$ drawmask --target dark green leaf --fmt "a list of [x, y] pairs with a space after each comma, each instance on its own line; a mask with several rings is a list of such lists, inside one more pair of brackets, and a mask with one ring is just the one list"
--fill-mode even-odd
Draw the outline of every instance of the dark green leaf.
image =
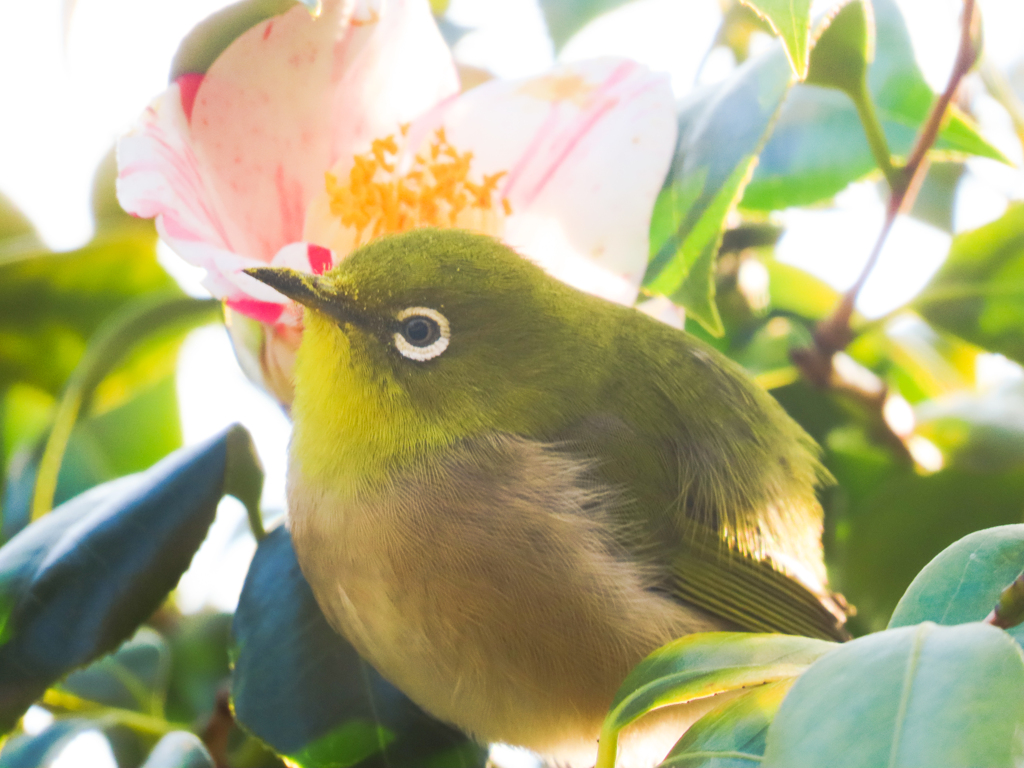
[[590, 21], [602, 14], [625, 4], [628, 0], [540, 0], [540, 4], [548, 29], [556, 50], [560, 49], [572, 36]]
[[141, 768], [215, 768], [215, 763], [200, 739], [192, 733], [181, 731], [175, 731], [164, 736], [153, 749]]
[[162, 717], [168, 684], [170, 660], [167, 644], [156, 631], [143, 627], [113, 654], [103, 658], [83, 669], [72, 672], [57, 688], [81, 699], [106, 706], [135, 711]]
[[1014, 203], [1001, 218], [978, 229], [958, 235], [954, 240], [947, 260], [913, 303], [913, 307], [935, 326], [944, 329], [986, 349], [1004, 354], [1024, 363], [1024, 203]]
[[[1016, 524], [995, 527], [973, 533], [961, 539], [937, 555], [915, 578], [900, 601], [889, 623], [890, 628], [913, 625], [929, 620], [944, 625], [954, 625], [983, 620], [997, 603], [1001, 593], [1024, 569], [1024, 525]], [[1008, 630], [1018, 643], [1024, 642], [1024, 626], [1019, 625]]]
[[692, 726], [664, 760], [659, 768], [756, 768], [764, 751], [767, 729], [793, 682], [791, 678], [756, 687], [710, 711]]
[[652, 710], [666, 705], [683, 703], [726, 691], [795, 677], [822, 655], [836, 648], [835, 643], [797, 636], [747, 633], [713, 632], [687, 636], [672, 642], [653, 652], [630, 672], [618, 690], [602, 728], [598, 765], [610, 765], [618, 732]]
[[808, 66], [807, 56], [809, 40], [811, 0], [741, 0], [755, 10], [761, 17], [767, 21], [782, 40], [793, 70], [797, 77], [802, 79], [807, 72]]
[[1013, 766], [1020, 757], [1020, 735], [1024, 728], [1024, 659], [1020, 649], [1004, 631], [982, 623], [945, 627], [929, 623], [877, 633], [843, 645], [810, 667], [791, 688], [768, 731], [763, 768], [874, 768], [881, 766], [933, 768], [944, 766]]
[[86, 719], [69, 718], [56, 721], [36, 736], [22, 735], [13, 738], [5, 744], [0, 752], [0, 768], [47, 768], [74, 737], [82, 732], [96, 727], [95, 723]]
[[26, 709], [49, 686], [69, 672], [115, 649], [155, 610], [178, 581], [204, 537], [226, 486], [231, 486], [226, 474], [232, 463], [231, 453], [245, 455], [250, 450], [248, 433], [236, 426], [200, 446], [181, 450], [145, 472], [104, 485], [74, 499], [25, 529], [0, 549], [0, 729], [8, 731]]
[[739, 67], [727, 81], [700, 90], [682, 102], [679, 109], [679, 134], [674, 161], [655, 207], [651, 229], [652, 259], [643, 283], [650, 292], [668, 295], [716, 336], [723, 330], [714, 299], [714, 266], [725, 219], [740, 194], [778, 108], [790, 86], [792, 73], [781, 45]]
[[[748, 210], [774, 210], [829, 199], [851, 182], [868, 174], [877, 166], [853, 102], [845, 93], [818, 86], [800, 84], [794, 87], [780, 110], [778, 120], [740, 204]], [[895, 0], [875, 0], [876, 56], [868, 71], [868, 87], [889, 146], [895, 155], [905, 157], [911, 149], [917, 130], [930, 111], [934, 95], [917, 66], [906, 27]], [[1005, 161], [1004, 157], [979, 135], [963, 115], [954, 110], [942, 127], [932, 155], [938, 158], [957, 158], [974, 155]]]
[[357, 655], [354, 649], [330, 628], [299, 568], [287, 530], [281, 527], [268, 534], [260, 543], [245, 582], [232, 629], [235, 641], [232, 693], [235, 715], [240, 724], [288, 759], [305, 768], [352, 765], [402, 767], [432, 766], [436, 768], [484, 766], [487, 751], [460, 733], [426, 715]]

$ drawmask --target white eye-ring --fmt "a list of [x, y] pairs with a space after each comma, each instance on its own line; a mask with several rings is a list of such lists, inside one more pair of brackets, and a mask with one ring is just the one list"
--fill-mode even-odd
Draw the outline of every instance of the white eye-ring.
[[400, 354], [409, 359], [422, 362], [435, 358], [448, 348], [450, 337], [450, 327], [448, 321], [441, 313], [429, 308], [419, 307], [409, 307], [398, 313], [399, 330], [394, 334], [394, 343]]

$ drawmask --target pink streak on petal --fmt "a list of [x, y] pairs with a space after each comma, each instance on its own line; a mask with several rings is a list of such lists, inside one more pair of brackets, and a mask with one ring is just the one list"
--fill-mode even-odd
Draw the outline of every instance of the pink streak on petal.
[[312, 272], [318, 275], [322, 274], [328, 270], [333, 266], [333, 255], [330, 249], [314, 244], [309, 244], [307, 247], [308, 258]]
[[274, 324], [280, 319], [285, 309], [285, 305], [249, 299], [230, 299], [226, 303], [231, 309], [265, 324]]
[[187, 120], [190, 122], [197, 93], [205, 75], [201, 73], [187, 73], [178, 77], [175, 82], [178, 86], [180, 90], [182, 108]]

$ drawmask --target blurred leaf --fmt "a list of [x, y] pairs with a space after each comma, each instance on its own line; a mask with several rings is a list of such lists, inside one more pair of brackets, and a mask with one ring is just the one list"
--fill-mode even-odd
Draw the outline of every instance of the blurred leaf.
[[[193, 28], [180, 44], [172, 62], [169, 80], [173, 82], [183, 74], [204, 74], [220, 54], [236, 39], [246, 31], [267, 19], [285, 13], [296, 5], [296, 0], [241, 0], [207, 17]], [[303, 0], [303, 4], [310, 5], [313, 0]]]
[[83, 409], [87, 407], [96, 388], [130, 354], [155, 337], [174, 334], [180, 339], [186, 330], [213, 321], [220, 313], [220, 302], [214, 299], [203, 300], [173, 297], [141, 298], [113, 314], [97, 331], [68, 381], [55, 414], [37, 474], [32, 513], [34, 519], [49, 510], [52, 506], [62, 459], [74, 427]]
[[830, 575], [833, 588], [841, 591], [858, 610], [858, 624], [867, 630], [883, 629], [903, 592], [917, 574], [941, 550], [974, 530], [1021, 521], [1024, 512], [1024, 471], [1000, 472], [971, 472], [954, 466], [924, 477], [902, 463], [896, 463], [887, 452], [868, 443], [866, 439], [851, 439], [858, 429], [835, 430], [828, 438], [827, 466], [839, 482], [832, 495], [841, 497], [841, 508], [832, 510], [832, 524], [840, 535], [830, 545]]
[[[872, 172], [877, 167], [854, 104], [844, 93], [814, 85], [797, 84], [784, 102], [771, 136], [760, 155], [760, 161], [739, 205], [747, 210], [773, 210], [827, 200], [851, 182]], [[898, 156], [908, 155], [919, 127], [928, 116], [934, 97], [916, 62], [906, 27], [895, 0], [873, 0], [876, 29], [876, 56], [868, 71], [869, 90], [891, 151]], [[954, 159], [974, 155], [1006, 161], [1002, 154], [984, 140], [966, 118], [954, 109], [945, 121], [931, 155], [935, 159]]]
[[651, 226], [651, 261], [643, 284], [650, 292], [669, 296], [716, 336], [724, 332], [714, 300], [714, 266], [725, 218], [733, 207], [752, 168], [778, 108], [790, 86], [792, 72], [781, 45], [743, 64], [726, 81], [699, 90], [682, 102], [679, 108], [679, 132], [675, 156], [664, 187], [656, 203]]
[[572, 36], [589, 22], [599, 16], [629, 2], [629, 0], [538, 0], [556, 51], [560, 49]]
[[739, 0], [729, 0], [728, 4], [723, 4], [724, 9], [724, 15], [721, 26], [715, 40], [715, 45], [721, 45], [727, 47], [732, 53], [737, 63], [742, 63], [748, 58], [750, 51], [750, 41], [755, 32], [769, 34], [773, 33], [771, 25], [763, 19], [749, 6], [745, 5]]
[[104, 485], [74, 499], [25, 529], [0, 549], [0, 729], [8, 732], [28, 706], [51, 684], [75, 668], [117, 648], [154, 611], [178, 581], [206, 533], [222, 495], [235, 483], [228, 470], [239, 456], [251, 455], [249, 434], [237, 426], [198, 446], [181, 450], [145, 472]]
[[922, 221], [951, 234], [955, 231], [953, 219], [957, 190], [966, 168], [963, 162], [935, 162], [930, 164], [909, 214]]
[[807, 320], [822, 320], [831, 313], [841, 297], [840, 293], [820, 279], [797, 267], [769, 259], [765, 264], [769, 274], [770, 306], [772, 310], [797, 316]]
[[0, 768], [47, 768], [58, 758], [61, 752], [74, 737], [85, 731], [95, 729], [97, 724], [89, 720], [78, 718], [59, 719], [35, 736], [21, 735], [12, 738], [4, 744], [0, 753]]
[[181, 731], [174, 731], [164, 736], [153, 749], [141, 768], [216, 768], [214, 761], [200, 739], [192, 733]]
[[1024, 469], [1024, 383], [1013, 380], [996, 389], [981, 393], [965, 392], [921, 404], [916, 410], [918, 425], [917, 432], [930, 440], [938, 446], [951, 464], [971, 470], [1000, 472], [1015, 469]]
[[686, 636], [672, 642], [653, 652], [629, 673], [617, 691], [601, 731], [598, 766], [612, 765], [617, 733], [654, 709], [667, 705], [683, 703], [730, 690], [796, 677], [818, 658], [838, 647], [833, 643], [799, 636], [726, 632], [711, 632]]
[[229, 654], [231, 615], [224, 613], [204, 614], [182, 616], [167, 638], [170, 645], [172, 662], [167, 707], [167, 718], [181, 722], [207, 721], [215, 706], [217, 695], [226, 689], [230, 673]]
[[[1024, 571], [1024, 525], [1016, 524], [997, 527], [975, 532], [957, 541], [934, 558], [915, 578], [898, 604], [889, 623], [890, 628], [914, 625], [928, 620], [945, 625], [955, 625], [984, 620], [997, 602], [1002, 591]], [[1007, 631], [1020, 643], [1024, 643], [1024, 625], [1018, 625]]]
[[872, 768], [897, 765], [905, 768], [947, 766], [1012, 766], [1019, 757], [1020, 734], [1024, 728], [1024, 659], [1019, 648], [1005, 632], [988, 625], [974, 623], [948, 628], [929, 623], [882, 632], [849, 642], [815, 663], [795, 682], [768, 730], [763, 768]]
[[61, 691], [72, 694], [78, 698], [106, 706], [129, 710], [162, 717], [168, 684], [170, 660], [167, 644], [159, 634], [151, 629], [143, 627], [113, 654], [71, 674], [56, 687]]
[[1024, 362], [1024, 203], [1013, 203], [999, 220], [955, 237], [946, 261], [911, 305], [929, 322], [986, 349], [1004, 354], [1020, 362]]
[[850, 0], [834, 8], [819, 29], [811, 54], [805, 82], [844, 91], [853, 97], [861, 93], [873, 53], [874, 31], [871, 9], [861, 0]]
[[235, 644], [232, 683], [233, 710], [239, 723], [293, 763], [306, 768], [333, 766], [386, 766], [393, 768], [430, 766], [434, 768], [484, 766], [487, 751], [451, 727], [430, 718], [358, 656], [354, 649], [329, 626], [299, 568], [287, 529], [279, 526], [260, 542], [245, 582], [232, 627]]
[[773, 30], [783, 41], [788, 59], [796, 76], [801, 79], [807, 74], [811, 0], [741, 0], [755, 10], [761, 18], [765, 19], [771, 26]]
[[30, 222], [4, 194], [0, 193], [0, 264], [9, 259], [21, 254], [43, 249], [44, 245]]
[[808, 346], [812, 341], [812, 335], [809, 329], [782, 316], [771, 319], [758, 329], [747, 343], [739, 349], [731, 356], [752, 374], [758, 382], [767, 389], [772, 389], [789, 384], [799, 378], [799, 373], [791, 361], [790, 352], [794, 349]]
[[38, 252], [13, 258], [0, 258], [0, 389], [18, 380], [58, 395], [82, 355], [88, 340], [109, 315], [140, 295], [159, 292], [181, 296], [180, 290], [155, 260], [155, 232], [134, 229], [102, 234], [80, 250], [61, 253]]

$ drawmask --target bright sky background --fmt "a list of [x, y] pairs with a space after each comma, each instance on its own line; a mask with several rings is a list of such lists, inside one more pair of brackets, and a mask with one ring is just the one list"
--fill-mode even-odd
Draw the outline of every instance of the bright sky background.
[[[170, 60], [182, 36], [198, 21], [227, 2], [217, 0], [78, 0], [65, 45], [62, 0], [2, 0], [4, 22], [0, 27], [0, 105], [0, 189], [34, 221], [46, 242], [56, 249], [76, 248], [90, 237], [89, 190], [95, 165], [165, 84]], [[284, 501], [285, 452], [290, 426], [275, 404], [244, 380], [223, 331], [213, 328], [194, 333], [183, 349], [178, 381], [186, 443], [196, 443], [237, 420], [249, 427], [268, 472], [264, 501], [269, 516], [281, 513]], [[593, 23], [566, 46], [564, 58], [582, 58], [607, 53], [624, 54], [670, 74], [678, 94], [689, 90], [721, 17], [716, 0], [639, 0]], [[852, 185], [830, 209], [789, 211], [781, 215], [789, 230], [778, 248], [778, 257], [808, 269], [842, 289], [853, 281], [870, 249], [883, 216], [883, 205], [872, 182]], [[457, 46], [458, 58], [506, 78], [541, 72], [553, 62], [553, 51], [535, 0], [451, 0], [450, 19], [473, 29]], [[232, 609], [253, 547], [238, 504], [224, 502], [211, 534], [178, 592], [182, 608], [195, 611], [206, 605]], [[910, 219], [899, 222], [859, 305], [867, 315], [880, 315], [914, 295], [942, 261], [950, 241], [949, 235]], [[955, 51], [960, 0], [900, 0], [926, 80], [938, 91], [944, 85]], [[1024, 178], [1020, 171], [979, 159], [970, 163], [971, 173], [960, 189], [956, 216], [957, 230], [972, 228], [1001, 215], [1009, 198], [1024, 199]], [[1024, 3], [1019, 0], [981, 0], [989, 57], [1004, 70], [1024, 56]], [[984, 134], [1019, 165], [1022, 155], [1004, 112], [992, 100], [980, 95], [975, 104]], [[202, 295], [195, 272], [168, 251], [162, 260], [191, 292]], [[706, 63], [701, 80], [720, 78], [731, 66], [731, 55], [723, 52]], [[67, 753], [60, 766], [98, 764]]]

